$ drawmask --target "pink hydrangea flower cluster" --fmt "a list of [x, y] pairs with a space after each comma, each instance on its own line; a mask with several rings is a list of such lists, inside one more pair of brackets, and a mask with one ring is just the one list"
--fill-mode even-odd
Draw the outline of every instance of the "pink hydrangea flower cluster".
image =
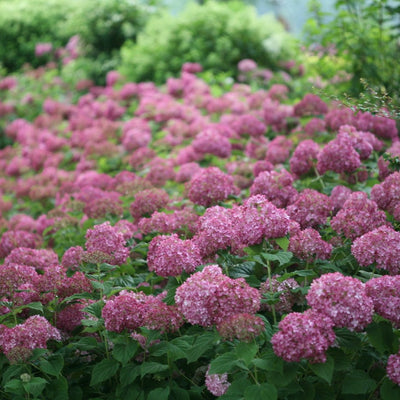
[[9, 255], [5, 258], [4, 263], [7, 264], [17, 264], [31, 266], [37, 269], [42, 269], [47, 266], [58, 264], [58, 256], [53, 250], [49, 249], [34, 249], [23, 247], [19, 247], [12, 250]]
[[47, 349], [47, 341], [51, 339], [59, 341], [61, 340], [60, 332], [47, 321], [44, 317], [37, 315], [30, 317], [23, 323], [10, 328], [0, 324], [0, 347], [11, 363], [22, 362], [30, 357], [32, 350], [39, 348]]
[[285, 236], [288, 230], [290, 219], [285, 211], [276, 207], [273, 203], [267, 200], [266, 196], [260, 195], [254, 195], [244, 201], [243, 205], [235, 208], [231, 212], [232, 216], [233, 230], [235, 234], [233, 239], [236, 245], [242, 245], [246, 246], [259, 243], [265, 238], [276, 238]]
[[78, 269], [83, 260], [84, 253], [85, 253], [84, 249], [80, 246], [74, 246], [69, 248], [64, 252], [61, 263], [63, 267], [68, 268], [75, 270]]
[[7, 296], [13, 297], [14, 293], [18, 290], [21, 285], [26, 284], [33, 284], [40, 278], [36, 271], [34, 267], [30, 266], [23, 265], [11, 263], [5, 263], [2, 265], [0, 265], [0, 297]]
[[329, 197], [313, 189], [306, 189], [300, 193], [296, 200], [285, 209], [290, 217], [290, 218], [298, 222], [302, 229], [309, 228], [315, 228], [326, 223], [327, 219], [331, 214], [333, 209], [331, 201]]
[[219, 133], [217, 129], [208, 128], [198, 133], [192, 143], [193, 149], [198, 153], [202, 155], [211, 154], [221, 158], [228, 158], [231, 154], [232, 147], [229, 139], [223, 136]]
[[387, 376], [395, 383], [400, 386], [400, 351], [399, 353], [390, 355], [388, 359], [386, 370]]
[[328, 316], [333, 322], [335, 327], [345, 327], [352, 331], [360, 331], [366, 327], [372, 320], [374, 309], [372, 299], [367, 296], [365, 285], [357, 279], [349, 276], [345, 276], [338, 272], [325, 274], [313, 281], [306, 297], [309, 305], [317, 312]]
[[232, 246], [233, 234], [232, 210], [219, 206], [214, 206], [206, 209], [205, 213], [199, 218], [197, 232], [193, 239], [200, 250], [201, 254], [205, 257], [215, 254], [217, 250], [226, 248]]
[[250, 189], [250, 194], [255, 195], [259, 194], [263, 195], [277, 207], [284, 208], [295, 200], [298, 194], [297, 190], [293, 187], [294, 177], [289, 172], [283, 169], [279, 172], [275, 171], [267, 172], [269, 171], [262, 172], [256, 177]]
[[271, 341], [275, 354], [282, 358], [288, 362], [299, 362], [303, 359], [307, 359], [312, 363], [324, 363], [326, 360], [326, 352], [329, 347], [334, 344], [335, 338], [335, 334], [333, 330], [334, 323], [330, 318], [311, 309], [301, 313], [289, 313], [279, 324], [279, 331], [272, 336]]
[[381, 209], [385, 210], [392, 214], [396, 220], [400, 220], [400, 172], [394, 172], [387, 177], [381, 184], [377, 184], [372, 187], [371, 194], [371, 199], [375, 201]]
[[264, 135], [266, 131], [266, 125], [258, 118], [252, 114], [245, 114], [237, 116], [237, 117], [232, 124], [233, 129], [240, 135], [242, 136], [247, 134], [252, 137], [259, 137]]
[[290, 169], [292, 173], [298, 176], [305, 174], [311, 170], [316, 164], [317, 158], [320, 151], [319, 145], [309, 138], [308, 140], [304, 140], [299, 143], [294, 151], [290, 160]]
[[362, 192], [353, 192], [348, 198], [339, 212], [332, 219], [330, 224], [333, 230], [342, 235], [353, 240], [374, 229], [387, 224], [385, 212], [378, 209], [378, 205], [374, 201], [369, 199], [366, 193]]
[[108, 263], [114, 265], [120, 265], [125, 263], [129, 255], [129, 249], [125, 245], [124, 235], [116, 229], [110, 225], [110, 221], [107, 221], [102, 224], [97, 225], [92, 229], [88, 229], [86, 236], [86, 248], [88, 253], [100, 253], [105, 254]]
[[400, 233], [387, 226], [382, 226], [363, 235], [355, 240], [351, 248], [352, 253], [361, 266], [367, 266], [374, 263], [376, 264], [376, 268], [386, 270], [392, 275], [400, 274]]
[[83, 319], [88, 318], [89, 314], [82, 310], [87, 306], [94, 301], [85, 300], [81, 300], [75, 303], [69, 304], [67, 306], [57, 313], [56, 326], [59, 330], [63, 332], [70, 333], [79, 326], [80, 326]]
[[205, 376], [205, 383], [207, 388], [209, 392], [218, 397], [221, 396], [226, 393], [230, 385], [230, 383], [228, 380], [228, 375], [227, 373], [221, 374], [211, 374], [210, 376], [209, 371], [210, 367], [209, 366]]
[[238, 313], [248, 313], [253, 314], [260, 308], [260, 295], [257, 289], [251, 287], [241, 278], [235, 280], [228, 277], [222, 273], [221, 268], [216, 265], [208, 265], [201, 271], [194, 274], [190, 277], [176, 290], [175, 301], [180, 311], [189, 323], [204, 326], [211, 326], [219, 323], [231, 316]]
[[[279, 300], [274, 306], [275, 311], [282, 314], [291, 312], [293, 305], [299, 301], [299, 296], [291, 291], [299, 287], [298, 283], [292, 278], [286, 279], [282, 281], [278, 280], [279, 276], [275, 276], [270, 279], [268, 279], [260, 285], [260, 289], [261, 296], [268, 294], [279, 293]], [[261, 309], [271, 311], [271, 306], [266, 303], [261, 303]]]
[[147, 189], [136, 193], [134, 201], [131, 204], [129, 209], [131, 214], [134, 219], [138, 219], [147, 215], [149, 216], [155, 211], [165, 208], [168, 204], [170, 199], [168, 194], [165, 190], [161, 189]]
[[294, 109], [294, 115], [299, 116], [312, 116], [324, 114], [328, 113], [328, 106], [319, 96], [309, 93], [304, 96], [304, 97], [299, 103], [295, 104]]
[[319, 232], [312, 228], [307, 228], [306, 230], [300, 231], [292, 236], [290, 238], [288, 250], [294, 253], [294, 255], [300, 259], [310, 262], [316, 259], [321, 259], [325, 260], [330, 258], [332, 250], [332, 245], [324, 241], [321, 237]]
[[[394, 171], [389, 168], [389, 161], [385, 161], [381, 155], [378, 160], [379, 178], [380, 182], [381, 181], [385, 180], [388, 176], [394, 172]], [[388, 153], [390, 156], [395, 157], [400, 157], [400, 141], [396, 141], [390, 147], [386, 149], [385, 153]]]
[[246, 313], [238, 313], [240, 314], [235, 314], [225, 319], [220, 323], [217, 326], [218, 333], [226, 340], [231, 340], [237, 339], [244, 342], [251, 342], [265, 330], [265, 326], [263, 320], [258, 316]]
[[162, 302], [163, 294], [159, 296], [147, 296], [142, 292], [130, 292], [123, 290], [119, 295], [107, 300], [102, 311], [102, 316], [105, 322], [105, 326], [107, 330], [115, 332], [121, 332], [125, 330], [132, 332], [141, 327], [146, 327], [149, 329], [159, 330], [163, 332], [173, 332], [179, 329], [183, 323], [183, 318], [176, 306], [170, 306]]
[[329, 170], [338, 173], [354, 173], [361, 164], [360, 156], [353, 146], [351, 138], [348, 135], [342, 134], [326, 144], [317, 156], [317, 169], [320, 174], [323, 174]]
[[313, 118], [304, 126], [304, 130], [307, 135], [312, 137], [313, 136], [318, 133], [323, 132], [326, 130], [326, 124], [325, 120], [318, 118]]
[[188, 197], [193, 203], [208, 207], [226, 199], [229, 195], [234, 193], [236, 189], [235, 189], [232, 176], [226, 174], [216, 167], [209, 167], [196, 173], [191, 180], [187, 183], [186, 188]]
[[4, 258], [11, 253], [12, 250], [21, 247], [31, 248], [34, 249], [40, 246], [42, 242], [42, 238], [37, 234], [24, 230], [8, 230], [1, 235], [0, 246], [0, 258]]
[[265, 159], [275, 165], [280, 163], [284, 163], [289, 157], [293, 144], [292, 140], [288, 139], [287, 137], [282, 135], [278, 135], [268, 144], [265, 156]]
[[202, 264], [203, 262], [199, 249], [194, 241], [190, 240], [181, 240], [176, 233], [169, 236], [160, 235], [153, 238], [149, 244], [147, 259], [148, 267], [150, 271], [153, 271], [160, 276], [166, 277], [171, 276], [178, 276], [184, 271], [190, 273], [194, 271], [196, 267]]
[[346, 201], [349, 197], [351, 195], [352, 191], [351, 189], [342, 185], [336, 185], [332, 190], [330, 197], [332, 206], [333, 206], [333, 211], [335, 215], [343, 206]]
[[377, 278], [373, 278], [366, 282], [366, 293], [373, 301], [375, 312], [392, 322], [396, 328], [400, 328], [400, 275], [392, 276], [385, 275]]

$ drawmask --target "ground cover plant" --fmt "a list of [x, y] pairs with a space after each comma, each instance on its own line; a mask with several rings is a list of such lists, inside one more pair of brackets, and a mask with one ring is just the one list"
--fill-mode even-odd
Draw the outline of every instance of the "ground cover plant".
[[[86, 80], [76, 82], [55, 64], [0, 79], [0, 133], [2, 137], [0, 156], [0, 343], [1, 397], [5, 399], [272, 399], [399, 399], [400, 391], [399, 315], [400, 255], [400, 172], [395, 171], [400, 150], [396, 120], [351, 110], [310, 93], [296, 94], [292, 76], [260, 69], [252, 59], [239, 62], [243, 83], [201, 79], [208, 76], [199, 64], [185, 63], [178, 78], [171, 78], [163, 84], [129, 82], [116, 71], [108, 73], [104, 88]], [[76, 44], [74, 40], [65, 51], [66, 59]]]

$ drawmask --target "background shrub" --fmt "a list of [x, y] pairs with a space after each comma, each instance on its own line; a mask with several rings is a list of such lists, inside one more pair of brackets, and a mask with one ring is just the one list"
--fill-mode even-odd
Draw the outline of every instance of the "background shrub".
[[210, 1], [203, 5], [191, 4], [178, 16], [171, 16], [166, 12], [160, 15], [156, 15], [151, 18], [143, 31], [138, 35], [137, 42], [129, 41], [121, 48], [122, 59], [121, 72], [129, 78], [135, 81], [152, 80], [159, 83], [164, 82], [166, 78], [177, 74], [184, 62], [200, 62], [205, 69], [215, 72], [229, 72], [236, 76], [236, 66], [241, 59], [250, 58], [256, 61], [261, 66], [275, 68], [281, 60], [287, 59], [294, 56], [295, 41], [284, 29], [282, 25], [271, 15], [257, 16], [255, 9], [240, 2], [228, 2], [223, 4]]

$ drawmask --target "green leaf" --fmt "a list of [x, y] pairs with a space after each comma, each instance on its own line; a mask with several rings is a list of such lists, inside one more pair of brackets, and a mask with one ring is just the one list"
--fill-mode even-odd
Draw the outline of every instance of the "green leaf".
[[393, 331], [392, 325], [388, 322], [382, 321], [378, 323], [374, 322], [369, 325], [366, 330], [367, 332], [368, 338], [372, 345], [381, 353], [396, 353], [397, 338]]
[[117, 372], [119, 368], [120, 364], [114, 359], [104, 359], [93, 367], [90, 384], [92, 386], [105, 381], [109, 379], [114, 376]]
[[212, 361], [210, 365], [209, 374], [222, 374], [230, 371], [233, 367], [237, 365], [237, 354], [234, 352], [229, 352], [223, 354]]
[[229, 276], [236, 279], [241, 277], [246, 278], [248, 277], [254, 273], [254, 267], [257, 263], [250, 261], [245, 262], [240, 264], [237, 264], [229, 268]]
[[4, 387], [5, 392], [12, 393], [20, 395], [23, 395], [25, 392], [22, 381], [19, 379], [12, 379], [5, 384]]
[[171, 393], [171, 398], [175, 399], [184, 400], [190, 400], [190, 396], [188, 391], [178, 386], [176, 383], [172, 382]]
[[388, 379], [386, 379], [383, 383], [380, 389], [380, 393], [381, 397], [382, 400], [396, 400], [400, 399], [400, 387]]
[[247, 378], [248, 377], [244, 377], [239, 379], [235, 379], [229, 387], [226, 393], [218, 398], [220, 400], [242, 400], [246, 389], [248, 387], [252, 384], [251, 383]]
[[258, 351], [258, 345], [254, 343], [248, 343], [242, 342], [237, 345], [235, 350], [237, 355], [237, 359], [243, 360], [247, 367], [250, 363], [251, 363]]
[[289, 246], [289, 239], [286, 237], [282, 237], [280, 238], [275, 238], [275, 242], [277, 243], [279, 247], [285, 251], [287, 251], [287, 250]]
[[50, 398], [53, 400], [69, 400], [68, 387], [68, 383], [67, 379], [62, 376], [61, 375], [58, 379], [54, 380], [52, 380], [48, 387], [46, 391], [46, 398]]
[[40, 370], [47, 374], [55, 376], [59, 376], [64, 365], [64, 360], [62, 356], [60, 355], [53, 355], [51, 358], [47, 359], [43, 359], [40, 361], [39, 366]]
[[370, 392], [374, 390], [377, 384], [375, 380], [374, 380], [365, 372], [361, 370], [352, 370], [344, 379], [342, 385], [342, 394], [365, 394]]
[[249, 386], [245, 389], [244, 396], [245, 400], [275, 400], [278, 398], [278, 394], [276, 388], [272, 385], [268, 383], [262, 383], [264, 384], [257, 385], [253, 385]]
[[142, 364], [140, 368], [141, 372], [141, 378], [148, 374], [153, 374], [167, 370], [169, 367], [168, 365], [155, 362], [146, 362]]
[[333, 375], [334, 369], [334, 361], [332, 357], [328, 356], [327, 355], [327, 359], [325, 363], [309, 364], [310, 367], [313, 372], [319, 377], [323, 379], [329, 384], [331, 383]]
[[192, 346], [187, 352], [187, 359], [189, 363], [196, 361], [207, 351], [212, 348], [214, 343], [217, 339], [216, 335], [212, 332], [206, 332], [206, 333], [199, 335], [196, 339]]
[[120, 375], [120, 381], [121, 385], [126, 386], [132, 383], [140, 374], [140, 365], [132, 364], [127, 364], [121, 368]]
[[31, 394], [35, 397], [39, 396], [41, 394], [45, 387], [48, 382], [44, 379], [39, 377], [34, 377], [28, 382], [23, 383], [23, 386], [26, 391]]
[[167, 388], [159, 388], [152, 390], [149, 394], [147, 398], [147, 400], [168, 400], [169, 395], [170, 391], [169, 387], [165, 387]]
[[114, 358], [118, 361], [123, 364], [125, 364], [133, 357], [137, 350], [139, 346], [137, 342], [129, 341], [128, 343], [124, 344], [115, 344], [113, 350], [112, 354]]
[[101, 318], [102, 316], [102, 309], [104, 305], [104, 303], [103, 301], [99, 301], [95, 303], [93, 303], [91, 304], [82, 310], [94, 316], [97, 318]]
[[24, 306], [24, 308], [28, 308], [32, 310], [38, 311], [42, 313], [43, 313], [43, 307], [42, 303], [38, 302], [32, 302], [34, 303], [30, 303]]
[[284, 251], [280, 251], [280, 252], [274, 254], [266, 253], [262, 253], [261, 255], [265, 260], [272, 261], [278, 261], [278, 262], [280, 266], [289, 263], [293, 256], [293, 253]]

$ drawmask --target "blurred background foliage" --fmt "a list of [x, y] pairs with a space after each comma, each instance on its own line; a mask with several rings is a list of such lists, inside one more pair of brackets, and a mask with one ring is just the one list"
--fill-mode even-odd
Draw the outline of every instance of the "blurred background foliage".
[[[51, 58], [46, 56], [35, 57], [35, 47], [38, 42], [49, 42], [56, 49], [66, 44], [71, 36], [79, 35], [83, 55], [66, 66], [63, 72], [84, 79], [91, 79], [97, 84], [103, 84], [108, 71], [118, 69], [134, 81], [150, 80], [160, 83], [178, 74], [182, 63], [189, 61], [201, 63], [211, 74], [236, 77], [238, 60], [251, 57], [260, 67], [274, 70], [281, 67], [284, 61], [294, 60], [304, 66], [304, 78], [295, 82], [294, 92], [314, 90], [328, 96], [335, 96], [359, 108], [379, 108], [398, 109], [400, 88], [400, 70], [398, 63], [400, 48], [400, 0], [246, 0], [241, 1], [211, 0], [0, 0], [0, 72], [0, 76], [17, 71], [27, 63], [34, 67], [45, 64]], [[302, 33], [291, 34], [288, 30], [295, 24], [282, 18], [288, 9], [304, 9], [304, 2], [308, 2], [309, 18]], [[280, 14], [275, 17], [262, 13], [268, 9]], [[188, 5], [180, 10], [177, 6]]]

